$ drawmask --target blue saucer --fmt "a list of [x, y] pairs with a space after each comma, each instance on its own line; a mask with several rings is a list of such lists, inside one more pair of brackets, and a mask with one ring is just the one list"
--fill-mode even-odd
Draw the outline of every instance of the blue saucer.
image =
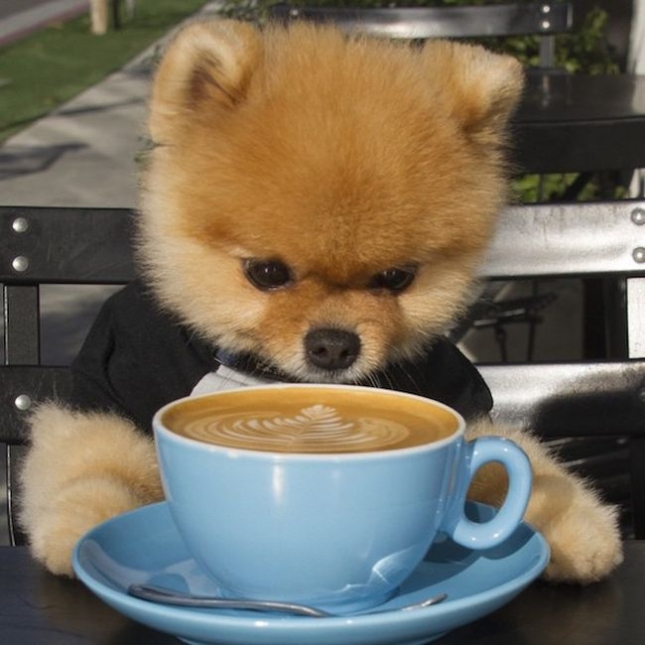
[[[134, 620], [193, 644], [233, 645], [244, 642], [250, 645], [388, 645], [419, 645], [492, 612], [511, 600], [540, 574], [548, 563], [549, 549], [543, 537], [528, 525], [522, 524], [503, 545], [484, 551], [471, 551], [448, 540], [435, 542], [424, 561], [402, 586], [399, 594], [379, 608], [389, 610], [380, 614], [323, 619], [242, 611], [208, 610], [164, 606], [131, 597], [127, 594], [128, 585], [148, 583], [202, 595], [217, 595], [217, 587], [200, 569], [189, 554], [175, 528], [166, 503], [158, 503], [111, 519], [88, 532], [76, 546], [73, 561], [75, 573], [92, 591], [113, 608]], [[448, 593], [448, 599], [438, 606], [406, 612], [396, 612], [397, 608], [443, 592]], [[489, 519], [495, 511], [487, 506], [469, 504], [469, 515], [476, 521]]]

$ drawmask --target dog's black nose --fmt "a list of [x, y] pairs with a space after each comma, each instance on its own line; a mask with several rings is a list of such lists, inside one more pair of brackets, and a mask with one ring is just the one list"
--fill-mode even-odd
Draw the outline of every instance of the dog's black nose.
[[360, 353], [361, 345], [359, 336], [355, 333], [339, 329], [329, 328], [319, 328], [311, 331], [307, 334], [304, 341], [307, 359], [313, 366], [327, 370], [341, 370], [350, 367], [355, 361]]

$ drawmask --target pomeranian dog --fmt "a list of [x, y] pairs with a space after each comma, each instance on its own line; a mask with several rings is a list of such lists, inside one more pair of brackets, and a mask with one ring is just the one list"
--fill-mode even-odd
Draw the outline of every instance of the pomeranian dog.
[[[473, 46], [437, 41], [418, 47], [345, 35], [332, 27], [298, 24], [257, 29], [246, 23], [215, 21], [189, 24], [171, 43], [157, 71], [150, 103], [149, 132], [154, 145], [143, 177], [139, 241], [142, 277], [106, 303], [74, 365], [74, 391], [70, 400], [42, 404], [32, 416], [32, 442], [23, 472], [24, 522], [33, 553], [52, 572], [71, 575], [71, 552], [78, 538], [101, 520], [163, 498], [150, 431], [152, 415], [162, 404], [190, 393], [272, 380], [355, 383], [406, 390], [438, 399], [459, 410], [469, 421], [469, 435], [496, 434], [510, 437], [528, 453], [534, 469], [534, 490], [526, 517], [548, 538], [553, 556], [544, 576], [552, 580], [588, 583], [607, 575], [622, 559], [615, 509], [604, 505], [586, 484], [568, 473], [537, 440], [521, 429], [494, 427], [487, 419], [491, 396], [476, 370], [443, 335], [472, 299], [475, 272], [507, 194], [505, 159], [506, 125], [522, 91], [522, 68], [515, 60]], [[471, 491], [472, 498], [495, 505], [504, 500], [506, 482], [502, 469], [490, 467], [481, 470]]]

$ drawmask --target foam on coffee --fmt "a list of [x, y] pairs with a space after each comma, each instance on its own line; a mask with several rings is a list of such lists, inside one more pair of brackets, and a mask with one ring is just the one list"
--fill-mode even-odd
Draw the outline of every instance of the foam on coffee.
[[389, 396], [385, 394], [357, 389], [352, 391], [329, 388], [304, 388], [292, 387], [273, 391], [236, 391], [220, 393], [213, 397], [203, 397], [186, 400], [166, 411], [162, 419], [164, 426], [180, 435], [203, 442], [242, 449], [291, 453], [348, 453], [380, 451], [407, 448], [432, 442], [450, 436], [458, 428], [458, 421], [449, 411], [425, 401]]

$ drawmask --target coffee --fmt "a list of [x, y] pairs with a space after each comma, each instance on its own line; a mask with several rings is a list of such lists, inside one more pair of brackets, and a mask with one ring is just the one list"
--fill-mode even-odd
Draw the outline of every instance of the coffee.
[[374, 392], [362, 389], [323, 387], [312, 389], [295, 386], [285, 390], [277, 403], [275, 394], [269, 392], [262, 395], [241, 390], [220, 393], [217, 397], [187, 399], [164, 413], [162, 423], [176, 434], [195, 440], [233, 448], [261, 451], [292, 453], [352, 453], [394, 450], [414, 447], [447, 438], [457, 431], [459, 423], [451, 413], [439, 407], [431, 407], [426, 400], [407, 399], [403, 408], [400, 397], [389, 396], [387, 392]]
[[[465, 441], [465, 423], [460, 415], [440, 403], [404, 393], [357, 386], [276, 384], [217, 392], [171, 402], [155, 414], [153, 423], [161, 480], [173, 520], [195, 564], [216, 582], [222, 595], [300, 603], [343, 614], [361, 611], [385, 603], [416, 568], [439, 532], [468, 549], [488, 549], [501, 544], [515, 531], [525, 512], [531, 488], [531, 465], [520, 449], [505, 439], [489, 437]], [[465, 497], [476, 471], [491, 462], [501, 463], [509, 474], [508, 494], [500, 511], [489, 522], [474, 522], [465, 515]]]

